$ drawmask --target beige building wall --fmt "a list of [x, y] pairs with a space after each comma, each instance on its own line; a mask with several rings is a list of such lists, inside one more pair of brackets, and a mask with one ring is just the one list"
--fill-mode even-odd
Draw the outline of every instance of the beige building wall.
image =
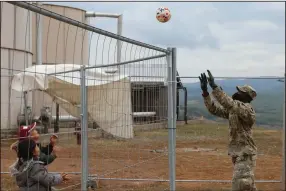
[[[32, 33], [31, 29], [32, 19], [32, 14], [28, 11], [5, 2], [1, 2], [1, 130], [17, 128], [17, 115], [20, 113], [24, 106], [23, 95], [21, 92], [17, 92], [11, 89], [11, 82], [13, 74], [19, 73], [19, 72], [32, 65]], [[32, 105], [31, 96], [31, 92], [28, 95], [28, 105]]]
[[[89, 61], [89, 33], [83, 29], [49, 18], [45, 16], [42, 16], [42, 64], [79, 64], [88, 65]], [[85, 16], [86, 11], [79, 9], [70, 7], [54, 5], [46, 4], [41, 5], [43, 8], [57, 13], [81, 22], [87, 23], [87, 20]], [[40, 116], [40, 109], [44, 106], [51, 107], [52, 111], [52, 115], [56, 115], [56, 106], [53, 102], [51, 97], [47, 95], [43, 92], [37, 92], [37, 91], [33, 93], [33, 105], [32, 109], [36, 116]], [[32, 33], [32, 40], [33, 64], [37, 63], [36, 62], [36, 27], [37, 29], [36, 15], [37, 14], [33, 13], [32, 24], [33, 22]], [[69, 115], [61, 107], [60, 109], [60, 115]]]

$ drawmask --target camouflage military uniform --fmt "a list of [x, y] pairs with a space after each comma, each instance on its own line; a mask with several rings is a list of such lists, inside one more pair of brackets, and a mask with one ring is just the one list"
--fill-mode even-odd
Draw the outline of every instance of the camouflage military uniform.
[[[224, 118], [229, 120], [229, 140], [228, 153], [231, 157], [234, 165], [234, 169], [232, 185], [232, 191], [256, 191], [254, 180], [254, 172], [253, 174], [256, 159], [257, 149], [252, 137], [252, 127], [255, 122], [255, 112], [250, 104], [234, 100], [225, 93], [224, 93], [220, 87], [218, 87], [213, 90], [212, 95], [216, 100], [218, 102], [214, 102], [209, 95], [204, 96], [204, 102], [206, 106], [210, 113], [219, 117]], [[238, 91], [245, 92], [249, 94], [253, 99], [256, 95], [255, 91], [249, 86], [245, 85], [246, 86], [237, 86]]]

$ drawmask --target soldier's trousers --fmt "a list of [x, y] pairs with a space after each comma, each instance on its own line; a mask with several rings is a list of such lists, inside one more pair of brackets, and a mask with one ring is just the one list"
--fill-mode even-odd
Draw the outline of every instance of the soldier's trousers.
[[256, 155], [243, 155], [245, 156], [232, 157], [232, 159], [234, 166], [233, 176], [232, 183], [232, 191], [257, 191], [254, 180], [254, 171], [256, 164]]

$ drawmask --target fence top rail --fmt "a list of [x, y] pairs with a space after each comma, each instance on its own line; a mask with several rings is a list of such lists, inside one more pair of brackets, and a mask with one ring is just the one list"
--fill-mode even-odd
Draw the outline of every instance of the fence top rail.
[[[219, 79], [258, 79], [256, 80], [263, 79], [269, 79], [278, 80], [282, 80], [286, 77], [280, 76], [282, 77], [277, 76], [276, 78], [276, 76], [272, 77], [258, 77], [260, 76], [254, 77], [223, 77], [219, 76], [214, 78]], [[178, 78], [185, 79], [197, 79], [200, 77], [196, 76], [177, 76]]]
[[97, 28], [81, 22], [75, 20], [65, 16], [56, 13], [27, 2], [15, 1], [8, 1], [8, 3], [12, 4], [19, 7], [23, 8], [42, 15], [67, 23], [80, 28], [103, 35], [119, 40], [136, 45], [144, 47], [150, 49], [169, 54], [171, 52], [166, 49], [155, 46], [138, 41], [119, 35]]

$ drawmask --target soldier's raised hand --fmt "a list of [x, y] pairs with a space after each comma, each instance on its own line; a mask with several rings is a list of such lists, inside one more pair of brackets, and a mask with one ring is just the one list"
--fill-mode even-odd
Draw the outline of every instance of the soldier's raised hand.
[[201, 73], [201, 77], [200, 75], [199, 77], [201, 88], [203, 92], [207, 92], [207, 85], [208, 81], [207, 83], [207, 78], [205, 74], [206, 73]]
[[208, 76], [208, 82], [211, 88], [214, 89], [217, 87], [217, 86], [214, 81], [214, 77], [213, 76], [209, 70], [207, 70], [209, 78]]

